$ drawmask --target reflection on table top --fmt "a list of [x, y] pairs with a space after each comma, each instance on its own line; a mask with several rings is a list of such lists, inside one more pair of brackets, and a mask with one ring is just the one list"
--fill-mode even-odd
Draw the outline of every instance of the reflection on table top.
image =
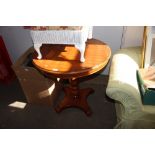
[[108, 45], [98, 40], [94, 39], [91, 39], [86, 42], [86, 46], [85, 57], [86, 61], [83, 63], [80, 62], [80, 52], [72, 45], [42, 45], [41, 50], [43, 57], [41, 60], [37, 59], [37, 55], [35, 51], [33, 58], [33, 64], [40, 70], [47, 73], [54, 75], [58, 77], [66, 78], [71, 77], [77, 77], [86, 76], [94, 73], [102, 69], [107, 64], [109, 60], [111, 55], [111, 51]]

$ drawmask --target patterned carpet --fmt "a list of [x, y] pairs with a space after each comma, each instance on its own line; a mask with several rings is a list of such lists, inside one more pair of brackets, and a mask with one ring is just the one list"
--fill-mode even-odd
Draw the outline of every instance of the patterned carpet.
[[[16, 101], [26, 103], [26, 100], [23, 93], [18, 80], [15, 81], [8, 85], [4, 85], [0, 84], [0, 102], [1, 100], [0, 109], [0, 128], [9, 129], [110, 129], [114, 127], [116, 123], [116, 118], [115, 107], [113, 101], [108, 98], [105, 94], [105, 91], [108, 78], [107, 76], [99, 75], [95, 75], [86, 79], [86, 78], [81, 81], [80, 87], [84, 88], [91, 87], [96, 91], [88, 97], [88, 101], [93, 113], [91, 117], [87, 117], [84, 112], [78, 109], [74, 108], [65, 109], [65, 110], [58, 114], [54, 111], [53, 107], [47, 106], [28, 104], [22, 109], [8, 106], [12, 103]], [[61, 92], [59, 97], [55, 104], [59, 103], [59, 102], [63, 97], [63, 92]]]

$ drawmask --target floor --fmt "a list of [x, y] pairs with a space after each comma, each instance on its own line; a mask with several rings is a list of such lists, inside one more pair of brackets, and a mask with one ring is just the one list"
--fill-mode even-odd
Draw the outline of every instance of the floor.
[[[73, 108], [66, 109], [60, 113], [56, 113], [52, 106], [40, 105], [28, 104], [22, 90], [20, 85], [17, 79], [12, 82], [12, 83], [8, 85], [0, 84], [0, 128], [7, 129], [110, 129], [114, 127], [116, 123], [116, 119], [115, 106], [113, 100], [109, 99], [105, 94], [106, 85], [108, 80], [107, 76], [100, 75], [96, 75], [87, 79], [83, 79], [81, 82], [80, 87], [86, 88], [87, 87], [91, 87], [96, 91], [88, 97], [88, 102], [93, 112], [92, 116], [87, 117], [84, 112], [79, 109]], [[20, 108], [9, 106], [17, 101], [26, 104], [25, 108]], [[54, 105], [58, 104], [63, 97], [63, 92], [60, 92], [60, 95]]]

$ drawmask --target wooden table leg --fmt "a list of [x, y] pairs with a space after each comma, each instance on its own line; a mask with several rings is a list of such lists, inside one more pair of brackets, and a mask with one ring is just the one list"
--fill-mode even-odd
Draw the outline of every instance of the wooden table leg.
[[55, 109], [57, 111], [55, 112], [60, 112], [64, 109], [66, 108], [73, 107], [79, 108], [85, 112], [87, 116], [90, 116], [91, 114], [92, 113], [90, 108], [87, 102], [87, 98], [89, 94], [93, 93], [95, 91], [91, 88], [79, 89], [78, 84], [78, 79], [70, 79], [69, 82], [70, 82], [70, 86], [69, 87], [65, 87], [64, 89], [65, 95], [64, 99], [57, 105]]

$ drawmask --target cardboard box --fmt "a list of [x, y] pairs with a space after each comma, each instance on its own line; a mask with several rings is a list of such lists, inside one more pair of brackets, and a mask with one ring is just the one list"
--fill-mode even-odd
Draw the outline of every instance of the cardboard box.
[[46, 77], [33, 66], [32, 61], [32, 52], [34, 52], [34, 50], [33, 48], [29, 48], [13, 65], [13, 69], [20, 83], [25, 95], [28, 102], [28, 103], [37, 104], [42, 104], [51, 105], [54, 103], [58, 96], [62, 87], [58, 79], [50, 79]]

